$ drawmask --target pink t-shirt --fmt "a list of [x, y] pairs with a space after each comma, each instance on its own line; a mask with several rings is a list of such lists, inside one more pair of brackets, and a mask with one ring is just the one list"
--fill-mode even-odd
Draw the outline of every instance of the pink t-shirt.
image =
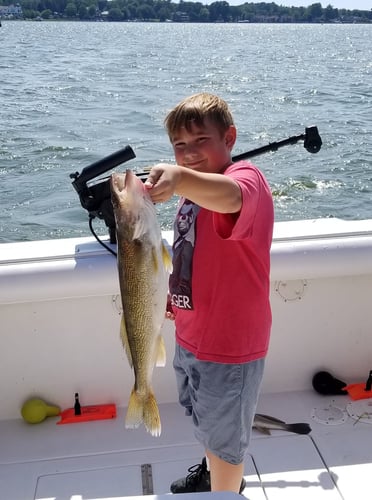
[[173, 247], [173, 272], [170, 278], [170, 290], [175, 318], [177, 342], [201, 360], [225, 363], [245, 363], [265, 356], [267, 352], [271, 326], [271, 313], [269, 297], [270, 250], [274, 219], [273, 202], [270, 189], [262, 173], [249, 162], [241, 161], [228, 167], [224, 173], [238, 182], [242, 193], [242, 208], [238, 216], [213, 212], [199, 207], [188, 200], [181, 200], [175, 223], [175, 235]]

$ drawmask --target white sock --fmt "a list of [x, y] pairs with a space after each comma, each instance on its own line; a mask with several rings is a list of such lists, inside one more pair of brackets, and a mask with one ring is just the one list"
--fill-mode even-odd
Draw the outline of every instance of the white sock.
[[209, 459], [206, 455], [205, 460], [206, 458], [206, 465], [207, 471], [210, 471], [210, 466]]

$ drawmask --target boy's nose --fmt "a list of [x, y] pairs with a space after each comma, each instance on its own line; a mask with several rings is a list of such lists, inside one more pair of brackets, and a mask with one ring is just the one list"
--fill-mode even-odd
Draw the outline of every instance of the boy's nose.
[[183, 151], [185, 156], [195, 156], [197, 153], [197, 149], [195, 145], [193, 144], [186, 144]]

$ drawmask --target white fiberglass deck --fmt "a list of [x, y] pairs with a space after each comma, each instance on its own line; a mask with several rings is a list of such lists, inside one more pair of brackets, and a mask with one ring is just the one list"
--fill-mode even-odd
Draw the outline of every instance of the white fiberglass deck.
[[[174, 349], [174, 324], [166, 320], [163, 330], [168, 358], [167, 366], [155, 371], [153, 379], [155, 394], [161, 404], [162, 434], [160, 438], [151, 437], [143, 428], [130, 431], [124, 429], [124, 412], [133, 383], [133, 376], [119, 338], [120, 304], [116, 260], [90, 238], [0, 244], [0, 500], [115, 500], [147, 494], [162, 495], [169, 493], [169, 484], [186, 473], [188, 467], [200, 462], [203, 451], [194, 438], [191, 423], [177, 403], [177, 393], [171, 361]], [[325, 417], [338, 407], [341, 415], [350, 401], [347, 396], [321, 397], [311, 390], [311, 378], [317, 371], [326, 370], [348, 383], [365, 381], [372, 366], [372, 221], [321, 220], [277, 223], [272, 250], [271, 295], [273, 326], [258, 411], [289, 422], [309, 422], [313, 430], [305, 436], [275, 431], [269, 437], [254, 432], [244, 472], [248, 483], [244, 495], [251, 500], [371, 500], [372, 454], [372, 424], [348, 418], [338, 425], [320, 423], [312, 418], [312, 410]], [[20, 419], [20, 406], [29, 397], [38, 396], [65, 409], [71, 405], [75, 392], [79, 392], [82, 405], [116, 403], [119, 411], [115, 420], [56, 426], [57, 417], [31, 427]], [[224, 493], [224, 500], [232, 497]]]
[[[191, 424], [177, 404], [170, 403], [160, 406], [163, 430], [160, 438], [153, 438], [142, 429], [124, 430], [124, 409], [120, 408], [116, 419], [97, 422], [57, 425], [58, 417], [51, 418], [38, 425], [29, 425], [18, 419], [0, 422], [0, 499], [6, 500], [119, 500], [129, 496], [139, 496], [145, 494], [162, 495], [168, 493], [170, 481], [184, 475], [188, 467], [201, 461], [202, 450], [193, 437]], [[248, 483], [243, 495], [252, 500], [371, 500], [370, 479], [372, 475], [372, 425], [354, 420], [345, 413], [344, 422], [337, 425], [320, 423], [312, 418], [314, 408], [323, 415], [331, 408], [345, 409], [350, 400], [348, 396], [322, 397], [311, 391], [262, 395], [258, 410], [289, 422], [309, 422], [312, 428], [311, 434], [304, 436], [274, 430], [271, 436], [265, 436], [254, 431], [249, 454], [245, 463], [245, 477]], [[151, 475], [142, 473], [144, 464], [151, 464]], [[229, 498], [229, 494], [220, 494], [216, 498]]]

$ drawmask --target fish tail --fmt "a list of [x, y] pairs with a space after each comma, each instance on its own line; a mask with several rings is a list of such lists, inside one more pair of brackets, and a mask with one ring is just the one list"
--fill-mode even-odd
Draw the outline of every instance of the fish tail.
[[140, 394], [133, 388], [129, 401], [127, 413], [125, 422], [126, 428], [138, 428], [143, 422], [147, 431], [154, 436], [159, 436], [161, 432], [161, 425], [159, 412], [155, 396], [151, 390], [145, 395]]
[[127, 412], [126, 418], [125, 422], [126, 428], [138, 428], [143, 421], [143, 396], [139, 395], [133, 387], [130, 397]]
[[159, 412], [157, 402], [155, 397], [152, 391], [150, 391], [145, 401], [144, 405], [143, 414], [143, 418], [144, 424], [148, 432], [149, 432], [154, 436], [160, 436], [161, 432], [161, 424]]
[[299, 434], [308, 434], [311, 432], [311, 428], [309, 424], [305, 423], [295, 423], [293, 424], [288, 424], [286, 425], [286, 429], [287, 431]]

